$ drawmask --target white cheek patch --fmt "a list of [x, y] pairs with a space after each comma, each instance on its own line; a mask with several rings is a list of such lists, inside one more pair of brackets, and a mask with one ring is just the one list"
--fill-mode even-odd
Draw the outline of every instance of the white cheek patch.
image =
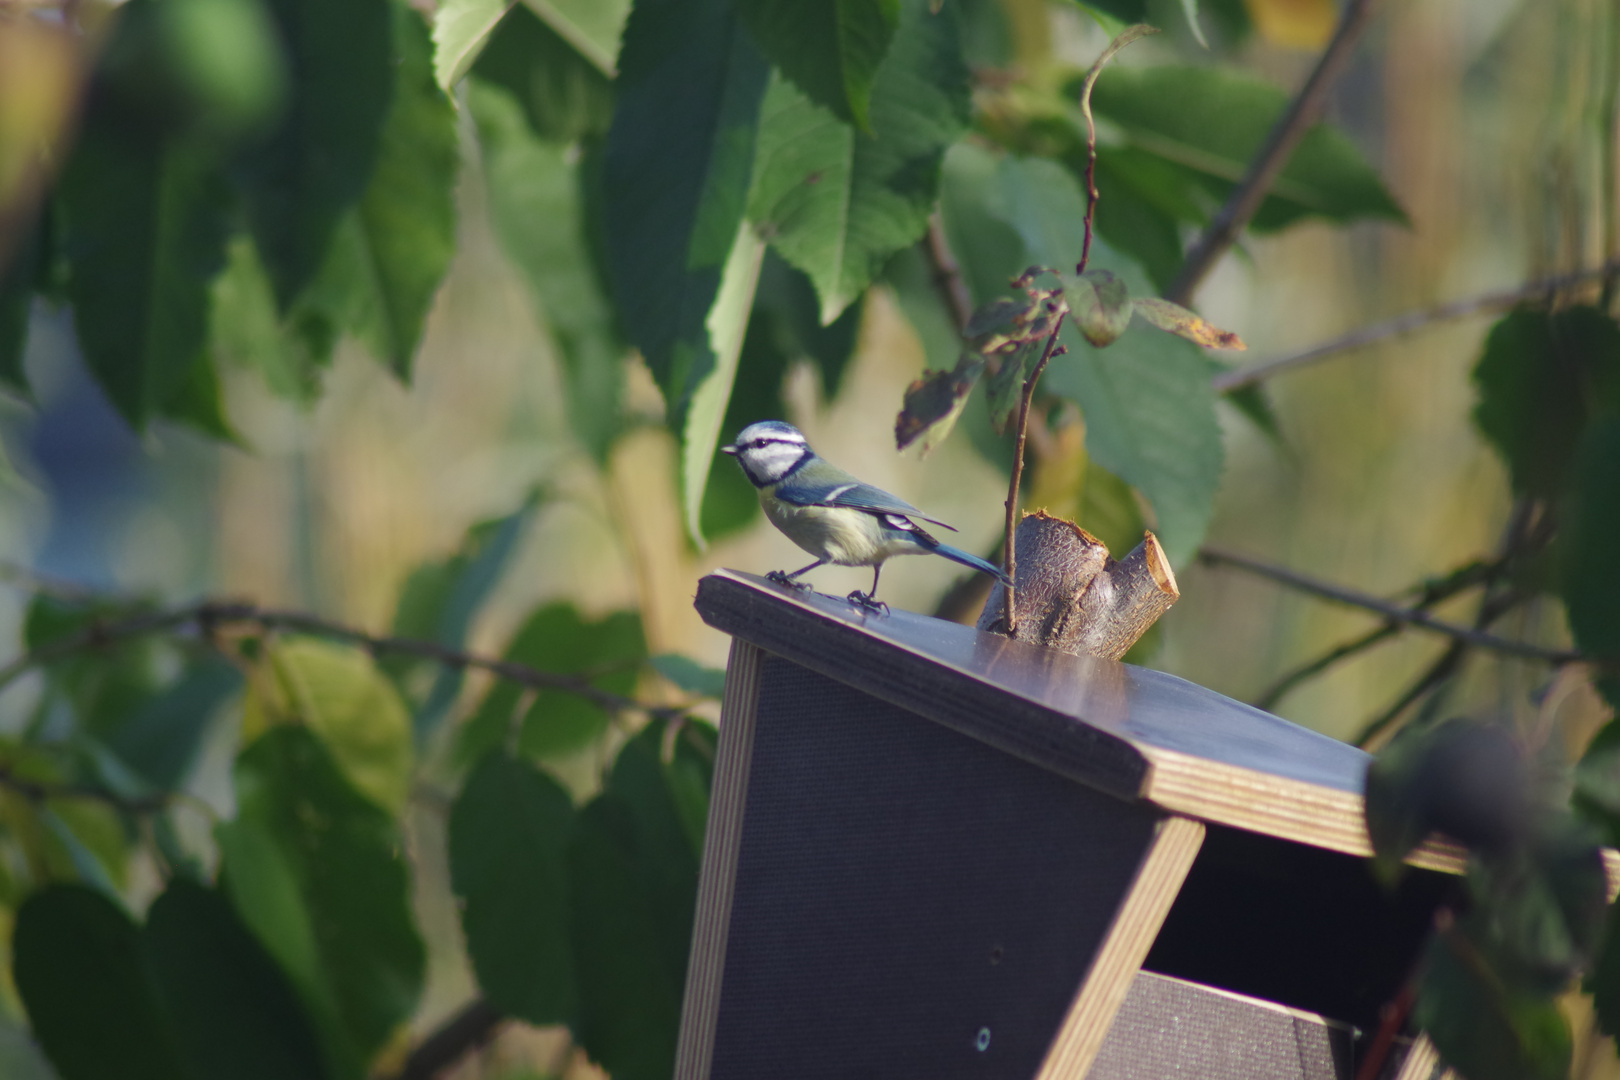
[[765, 482], [774, 482], [786, 474], [799, 460], [805, 452], [803, 446], [784, 442], [773, 442], [759, 448], [752, 448], [747, 451], [747, 460], [756, 476]]

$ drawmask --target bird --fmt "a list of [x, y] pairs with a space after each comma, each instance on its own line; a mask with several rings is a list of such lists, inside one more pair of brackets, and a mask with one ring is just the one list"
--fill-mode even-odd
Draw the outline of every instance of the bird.
[[798, 429], [782, 421], [764, 420], [745, 426], [732, 444], [719, 447], [723, 453], [734, 456], [758, 492], [762, 508], [773, 525], [816, 559], [813, 563], [792, 572], [772, 571], [766, 579], [801, 589], [810, 587], [796, 578], [823, 565], [871, 566], [874, 573], [871, 592], [851, 592], [847, 599], [861, 607], [887, 612], [887, 606], [875, 598], [882, 565], [888, 557], [903, 554], [935, 554], [1007, 582], [1004, 571], [984, 559], [940, 542], [920, 525], [920, 521], [955, 531], [954, 527], [927, 515], [900, 498], [865, 483], [818, 456]]

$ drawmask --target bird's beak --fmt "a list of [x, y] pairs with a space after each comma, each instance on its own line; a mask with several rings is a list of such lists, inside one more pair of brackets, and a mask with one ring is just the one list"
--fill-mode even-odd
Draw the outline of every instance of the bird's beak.
[[735, 456], [738, 452], [737, 446], [727, 444], [719, 447], [721, 452], [728, 455]]

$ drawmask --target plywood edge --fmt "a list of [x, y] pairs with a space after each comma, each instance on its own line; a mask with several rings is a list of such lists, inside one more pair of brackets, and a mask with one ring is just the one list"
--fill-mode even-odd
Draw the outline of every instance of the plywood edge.
[[[1372, 849], [1365, 825], [1363, 796], [1358, 792], [1346, 791], [1265, 773], [1160, 748], [1144, 748], [1151, 764], [1143, 798], [1165, 809], [1204, 820], [1358, 856], [1371, 856]], [[1444, 838], [1430, 837], [1405, 860], [1412, 866], [1452, 873], [1463, 873], [1468, 855], [1463, 847]]]
[[734, 638], [729, 657], [689, 960], [674, 1074], [675, 1080], [705, 1080], [710, 1071], [751, 761], [764, 651], [742, 640]]
[[1202, 845], [1206, 827], [1192, 818], [1171, 815], [1161, 821], [1132, 882], [1036, 1076], [1036, 1080], [1079, 1080], [1087, 1074], [1134, 979], [1147, 955]]

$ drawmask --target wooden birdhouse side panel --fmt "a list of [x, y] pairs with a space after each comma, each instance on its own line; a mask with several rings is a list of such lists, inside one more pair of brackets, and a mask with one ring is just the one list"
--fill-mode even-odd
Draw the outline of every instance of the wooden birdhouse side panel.
[[[716, 781], [716, 801], [735, 800], [734, 872], [724, 918], [713, 893], [718, 881], [706, 865], [678, 1076], [728, 1080], [915, 1076], [932, 1078], [1033, 1076], [1040, 1070], [1160, 834], [1164, 813], [1145, 803], [1122, 802], [786, 660], [766, 655], [759, 662], [744, 797], [722, 773], [741, 764], [728, 756], [726, 725], [739, 710], [729, 696]], [[711, 814], [710, 841], [722, 844], [710, 857], [725, 861], [726, 828]], [[1120, 998], [1140, 955], [1121, 972]], [[748, 679], [734, 652], [732, 679]], [[708, 955], [708, 975], [697, 970], [700, 950]]]

